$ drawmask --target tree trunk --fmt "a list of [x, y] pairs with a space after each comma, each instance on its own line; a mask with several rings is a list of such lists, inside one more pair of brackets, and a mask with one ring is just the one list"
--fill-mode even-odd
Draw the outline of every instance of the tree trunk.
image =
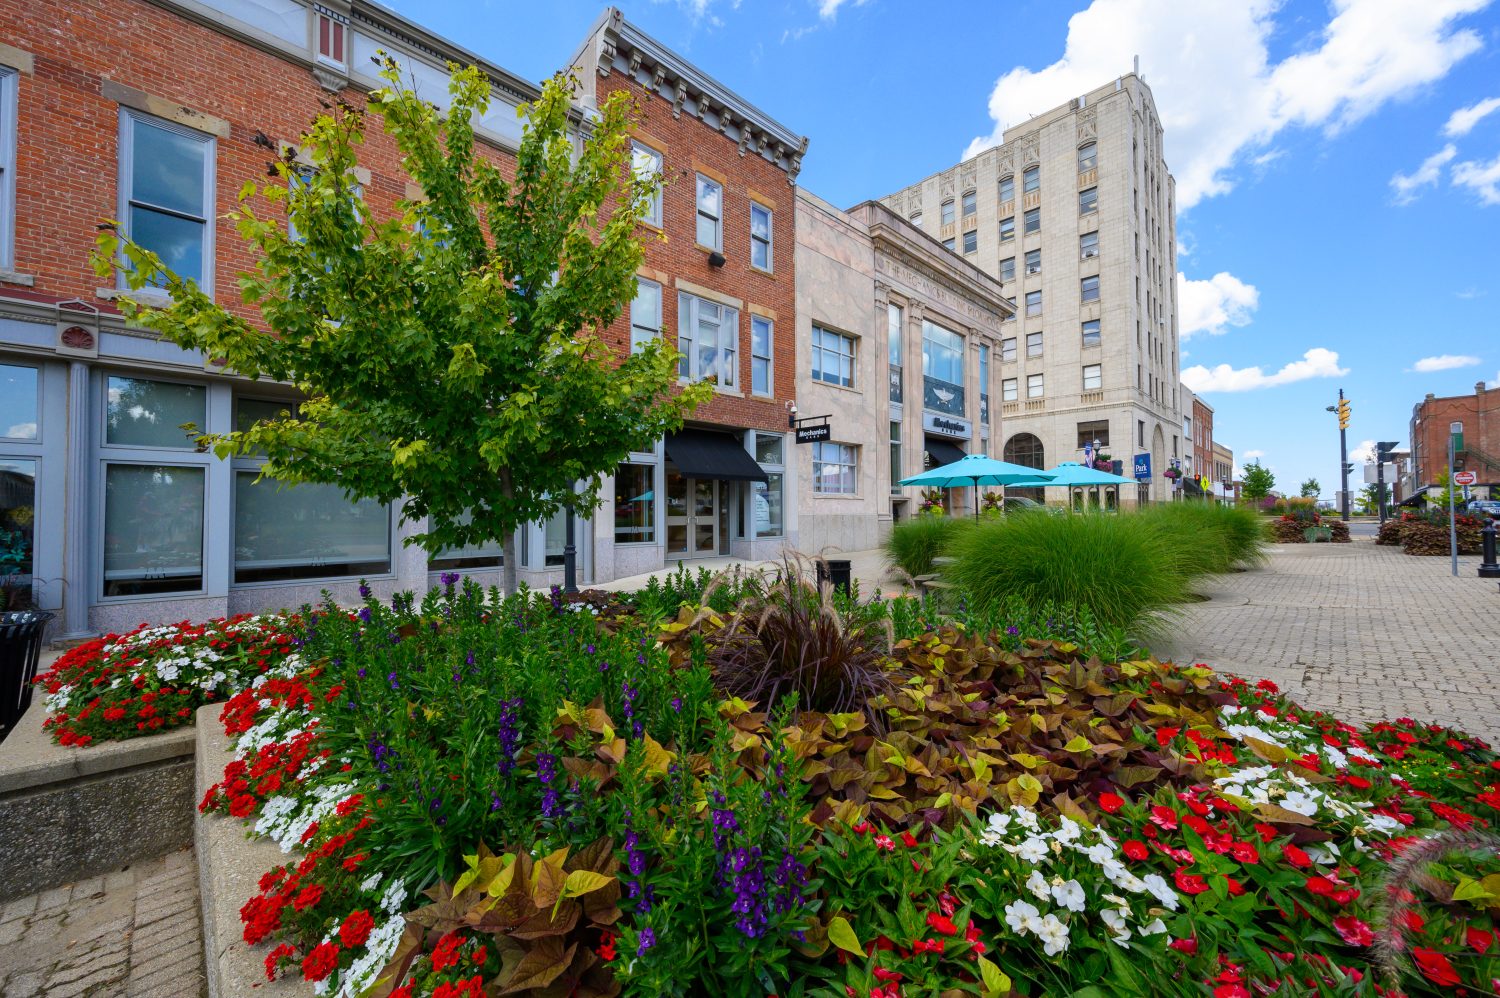
[[[502, 540], [503, 563], [502, 568], [502, 583], [505, 594], [509, 596], [517, 591], [519, 569], [515, 531], [512, 529], [506, 533]], [[513, 497], [513, 486], [510, 470], [504, 467], [500, 472], [501, 491], [507, 501]]]

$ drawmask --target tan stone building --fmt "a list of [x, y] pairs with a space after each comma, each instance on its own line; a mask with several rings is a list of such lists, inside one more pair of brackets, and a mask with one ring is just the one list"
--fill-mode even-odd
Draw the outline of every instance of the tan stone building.
[[1006, 435], [998, 457], [1035, 464], [1081, 459], [1084, 444], [1097, 440], [1127, 476], [1140, 473], [1149, 455], [1149, 475], [1126, 501], [1169, 499], [1171, 483], [1162, 473], [1183, 456], [1183, 414], [1179, 392], [1178, 314], [1175, 278], [1175, 185], [1162, 156], [1162, 127], [1150, 89], [1136, 75], [1128, 75], [1005, 131], [1003, 143], [882, 199], [892, 210], [1001, 283], [1017, 314], [1005, 324], [995, 376]]
[[[1012, 311], [996, 278], [951, 253], [882, 204], [867, 201], [844, 212], [800, 188], [796, 196], [797, 372], [796, 397], [803, 426], [811, 428], [827, 415], [827, 439], [794, 445], [795, 476], [809, 485], [799, 492], [799, 544], [805, 551], [867, 549], [880, 543], [893, 521], [911, 515], [919, 501], [919, 490], [895, 484], [904, 478], [971, 453], [1000, 454], [999, 409], [992, 404], [998, 376], [995, 366], [1002, 331]], [[951, 490], [945, 498], [953, 512], [973, 511], [973, 489]]]

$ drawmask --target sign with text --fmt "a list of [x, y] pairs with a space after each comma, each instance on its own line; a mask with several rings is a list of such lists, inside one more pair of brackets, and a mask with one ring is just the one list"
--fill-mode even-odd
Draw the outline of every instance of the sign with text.
[[1460, 471], [1453, 474], [1453, 480], [1455, 484], [1466, 487], [1475, 485], [1478, 480], [1478, 476], [1476, 472], [1470, 471]]
[[964, 439], [969, 439], [972, 435], [972, 424], [967, 420], [938, 414], [930, 412], [923, 412], [923, 427], [925, 432], [943, 436]]
[[1149, 480], [1152, 474], [1151, 454], [1148, 452], [1136, 454], [1134, 457], [1133, 470], [1134, 476], [1138, 481]]
[[827, 441], [831, 440], [831, 425], [825, 422], [819, 425], [807, 426], [797, 426], [795, 433], [795, 444], [802, 444]]

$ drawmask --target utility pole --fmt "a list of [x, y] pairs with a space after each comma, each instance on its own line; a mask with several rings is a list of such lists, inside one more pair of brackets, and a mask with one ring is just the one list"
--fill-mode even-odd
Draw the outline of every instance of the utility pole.
[[1448, 482], [1447, 486], [1450, 520], [1449, 524], [1451, 563], [1452, 576], [1458, 577], [1458, 548], [1456, 534], [1456, 517], [1453, 475], [1457, 451], [1463, 449], [1463, 423], [1458, 421], [1450, 422], [1450, 433], [1448, 443]]
[[1346, 522], [1349, 520], [1349, 495], [1348, 490], [1350, 465], [1347, 458], [1347, 440], [1346, 433], [1350, 415], [1350, 402], [1344, 398], [1344, 391], [1340, 388], [1337, 406], [1326, 406], [1326, 411], [1337, 412], [1340, 432], [1340, 452], [1341, 492], [1340, 503], [1341, 519]]
[[1377, 465], [1378, 510], [1379, 521], [1382, 526], [1386, 522], [1387, 516], [1386, 486], [1384, 474], [1385, 464], [1391, 453], [1396, 447], [1398, 442], [1394, 441], [1377, 442], [1375, 454]]

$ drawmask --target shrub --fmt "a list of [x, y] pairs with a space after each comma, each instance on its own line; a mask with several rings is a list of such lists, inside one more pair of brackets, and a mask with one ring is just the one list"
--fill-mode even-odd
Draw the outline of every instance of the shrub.
[[1256, 563], [1264, 558], [1261, 518], [1248, 509], [1195, 502], [1174, 502], [1149, 507], [1138, 514], [1157, 526], [1163, 533], [1163, 543], [1173, 550], [1182, 571], [1190, 576], [1226, 573], [1236, 566]]
[[1392, 545], [1399, 546], [1402, 542], [1402, 531], [1411, 514], [1404, 514], [1400, 517], [1390, 519], [1380, 526], [1375, 543], [1381, 545]]
[[1013, 597], [1035, 604], [1073, 605], [1084, 608], [1105, 624], [1135, 630], [1154, 614], [1188, 599], [1180, 551], [1163, 545], [1161, 527], [1140, 515], [1083, 514], [1063, 517], [1031, 516], [978, 524], [956, 536], [950, 546], [955, 562], [943, 572], [978, 607], [996, 606]]
[[1332, 531], [1331, 540], [1336, 543], [1350, 543], [1352, 540], [1348, 524], [1341, 519], [1330, 519], [1325, 521], [1325, 525], [1330, 526]]
[[942, 516], [920, 515], [895, 525], [885, 546], [889, 561], [911, 577], [932, 574], [936, 558], [946, 553], [949, 546], [958, 535], [973, 525], [968, 519]]
[[[1401, 542], [1406, 553], [1410, 555], [1446, 555], [1450, 553], [1450, 540], [1446, 519], [1432, 518], [1417, 518], [1407, 522], [1401, 530]], [[1469, 555], [1478, 554], [1482, 552], [1482, 539], [1479, 521], [1468, 516], [1458, 516], [1456, 521], [1459, 554]]]

